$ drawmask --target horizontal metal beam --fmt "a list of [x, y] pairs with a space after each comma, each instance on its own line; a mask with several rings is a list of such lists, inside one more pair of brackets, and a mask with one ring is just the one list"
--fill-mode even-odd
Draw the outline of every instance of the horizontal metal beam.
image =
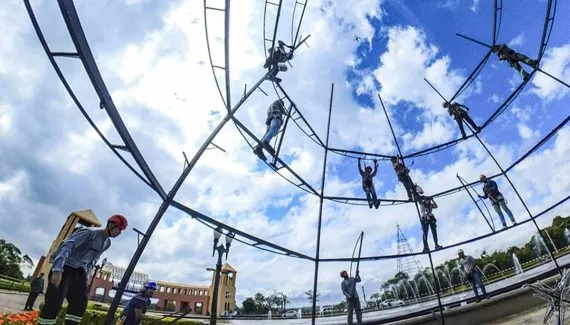
[[171, 202], [171, 206], [189, 215], [194, 218], [199, 219], [208, 223], [224, 229], [228, 230], [232, 232], [238, 236], [245, 238], [254, 242], [253, 246], [264, 245], [289, 256], [314, 261], [313, 257], [282, 247], [252, 235], [230, 226], [217, 220], [207, 216], [197, 211], [186, 206], [179, 202], [175, 200]]

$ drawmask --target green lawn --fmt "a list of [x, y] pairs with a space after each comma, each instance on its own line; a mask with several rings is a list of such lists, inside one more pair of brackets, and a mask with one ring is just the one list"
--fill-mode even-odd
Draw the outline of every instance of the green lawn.
[[29, 292], [30, 288], [30, 284], [28, 281], [21, 279], [23, 280], [10, 279], [2, 277], [0, 277], [0, 289], [2, 289], [14, 291]]

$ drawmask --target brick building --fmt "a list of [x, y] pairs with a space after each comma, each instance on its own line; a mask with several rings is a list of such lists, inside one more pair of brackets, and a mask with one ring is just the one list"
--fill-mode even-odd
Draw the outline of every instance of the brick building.
[[[189, 312], [202, 315], [209, 315], [211, 309], [213, 288], [214, 284], [214, 278], [212, 275], [212, 282], [208, 285], [197, 285], [173, 283], [161, 281], [156, 281], [158, 288], [153, 297], [156, 302], [153, 304], [156, 309], [178, 312]], [[116, 286], [122, 275], [121, 268], [113, 266], [102, 269], [93, 280], [88, 299], [109, 302], [113, 299], [108, 295]], [[223, 265], [220, 280], [218, 294], [218, 315], [227, 312], [233, 311], [236, 306], [235, 298], [236, 292], [236, 288], [235, 284], [237, 271], [227, 263]], [[132, 290], [128, 290], [134, 292], [142, 290], [143, 282], [138, 283], [130, 283], [126, 286]], [[138, 278], [148, 278], [145, 274], [138, 273]]]

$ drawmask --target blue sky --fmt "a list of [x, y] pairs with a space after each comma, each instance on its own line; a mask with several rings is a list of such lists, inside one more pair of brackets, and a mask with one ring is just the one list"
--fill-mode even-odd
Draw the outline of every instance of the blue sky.
[[[386, 104], [404, 152], [411, 152], [459, 137], [456, 124], [441, 107], [441, 100], [421, 78], [426, 77], [449, 97], [485, 54], [484, 48], [455, 36], [456, 31], [490, 43], [492, 30], [492, 2], [448, 0], [428, 2], [363, 0], [354, 5], [344, 1], [310, 1], [300, 34], [311, 34], [308, 47], [301, 47], [292, 62], [293, 68], [283, 74], [283, 85], [322, 139], [325, 135], [330, 85], [335, 82], [335, 97], [331, 128], [331, 146], [389, 154], [395, 153], [392, 137], [376, 96], [379, 91]], [[137, 229], [146, 229], [161, 202], [115, 158], [78, 113], [49, 64], [20, 2], [0, 3], [0, 28], [6, 32], [0, 44], [0, 208], [3, 225], [0, 236], [14, 242], [36, 260], [47, 250], [64, 217], [74, 210], [93, 208], [100, 218], [122, 211]], [[182, 150], [191, 157], [225, 113], [208, 64], [201, 0], [162, 2], [127, 0], [77, 4], [77, 9], [99, 67], [122, 116], [142, 152], [165, 188], [169, 189], [183, 168]], [[305, 254], [314, 255], [318, 200], [292, 186], [259, 162], [233, 127], [226, 127], [214, 141], [227, 151], [210, 150], [205, 154], [180, 191], [178, 199], [189, 206], [240, 229]], [[482, 138], [505, 167], [516, 159], [568, 115], [568, 90], [537, 74], [505, 114], [483, 131]], [[410, 205], [377, 209], [326, 202], [323, 215], [322, 257], [349, 256], [359, 232], [365, 230], [363, 256], [396, 253], [395, 226], [399, 222], [415, 250], [421, 249], [417, 216]], [[211, 231], [171, 208], [162, 220], [137, 269], [157, 279], [201, 284], [209, 282]], [[228, 260], [238, 271], [238, 302], [257, 292], [283, 291], [298, 305], [305, 303], [303, 292], [311, 288], [313, 264], [265, 253], [236, 243]], [[512, 178], [534, 214], [549, 206], [569, 193], [570, 130], [566, 127], [528, 161], [513, 170]], [[251, 0], [232, 7], [230, 41], [232, 102], [238, 101], [244, 84], [252, 85], [263, 73], [263, 1]], [[414, 159], [411, 175], [429, 194], [458, 185], [456, 173], [474, 181], [481, 172], [495, 174], [498, 170], [474, 138], [439, 153]], [[512, 68], [492, 57], [475, 83], [461, 98], [478, 124], [485, 120], [521, 80]], [[547, 1], [522, 1], [505, 4], [499, 40], [532, 57], [537, 52]], [[489, 232], [487, 227], [465, 192], [439, 199], [438, 227], [443, 246]], [[281, 153], [292, 168], [318, 189], [322, 167], [323, 151], [293, 126], [288, 129]], [[543, 68], [569, 82], [570, 78], [570, 41], [568, 37], [570, 6], [561, 1]], [[363, 196], [355, 160], [329, 153], [326, 189], [327, 195]], [[117, 139], [79, 62], [62, 60], [62, 69], [92, 117], [110, 139]], [[72, 46], [56, 3], [35, 0], [32, 4], [53, 50], [70, 50]], [[270, 85], [263, 84], [269, 98], [257, 91], [237, 115], [260, 138], [266, 109], [275, 98]], [[463, 247], [474, 254], [526, 241], [534, 229], [526, 225], [495, 238]], [[395, 260], [361, 264], [363, 280], [369, 294], [378, 290], [382, 281], [395, 273]], [[322, 264], [319, 279], [323, 303], [340, 301], [338, 271], [348, 264]], [[381, 162], [375, 182], [380, 197], [405, 198], [405, 193], [387, 162]], [[116, 265], [127, 265], [136, 244], [136, 233], [130, 231], [116, 240], [106, 256]], [[215, 65], [222, 58], [223, 20], [215, 15], [208, 20]], [[518, 220], [528, 216], [503, 178], [498, 182]], [[436, 264], [455, 255], [453, 249], [433, 254]], [[568, 214], [564, 205], [538, 221], [545, 226], [555, 214]], [[293, 1], [284, 1], [283, 20], [291, 19]], [[286, 41], [290, 35], [289, 24], [282, 24], [278, 34]]]

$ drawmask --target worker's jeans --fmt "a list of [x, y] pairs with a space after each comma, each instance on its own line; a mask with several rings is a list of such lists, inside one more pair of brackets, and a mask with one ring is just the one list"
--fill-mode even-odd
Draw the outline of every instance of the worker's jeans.
[[278, 118], [273, 118], [268, 126], [265, 134], [261, 140], [262, 143], [269, 143], [270, 140], [277, 135], [282, 123], [282, 119]]
[[503, 227], [507, 227], [504, 216], [501, 210], [501, 208], [506, 212], [509, 217], [509, 218], [513, 224], [516, 222], [513, 215], [511, 211], [506, 204], [504, 199], [500, 199], [497, 203], [493, 203], [492, 205], [499, 217], [503, 226]]
[[479, 298], [477, 287], [478, 285], [484, 297], [487, 295], [484, 284], [483, 284], [480, 271], [476, 269], [474, 269], [471, 274], [470, 282], [476, 298]]
[[377, 204], [376, 203], [377, 199], [377, 195], [374, 186], [364, 186], [363, 189], [366, 195], [367, 201], [369, 205]]
[[347, 299], [348, 317], [348, 324], [351, 325], [353, 324], [353, 310], [356, 312], [357, 324], [361, 325], [362, 323], [362, 318], [361, 307], [360, 302], [358, 297], [351, 299]]

